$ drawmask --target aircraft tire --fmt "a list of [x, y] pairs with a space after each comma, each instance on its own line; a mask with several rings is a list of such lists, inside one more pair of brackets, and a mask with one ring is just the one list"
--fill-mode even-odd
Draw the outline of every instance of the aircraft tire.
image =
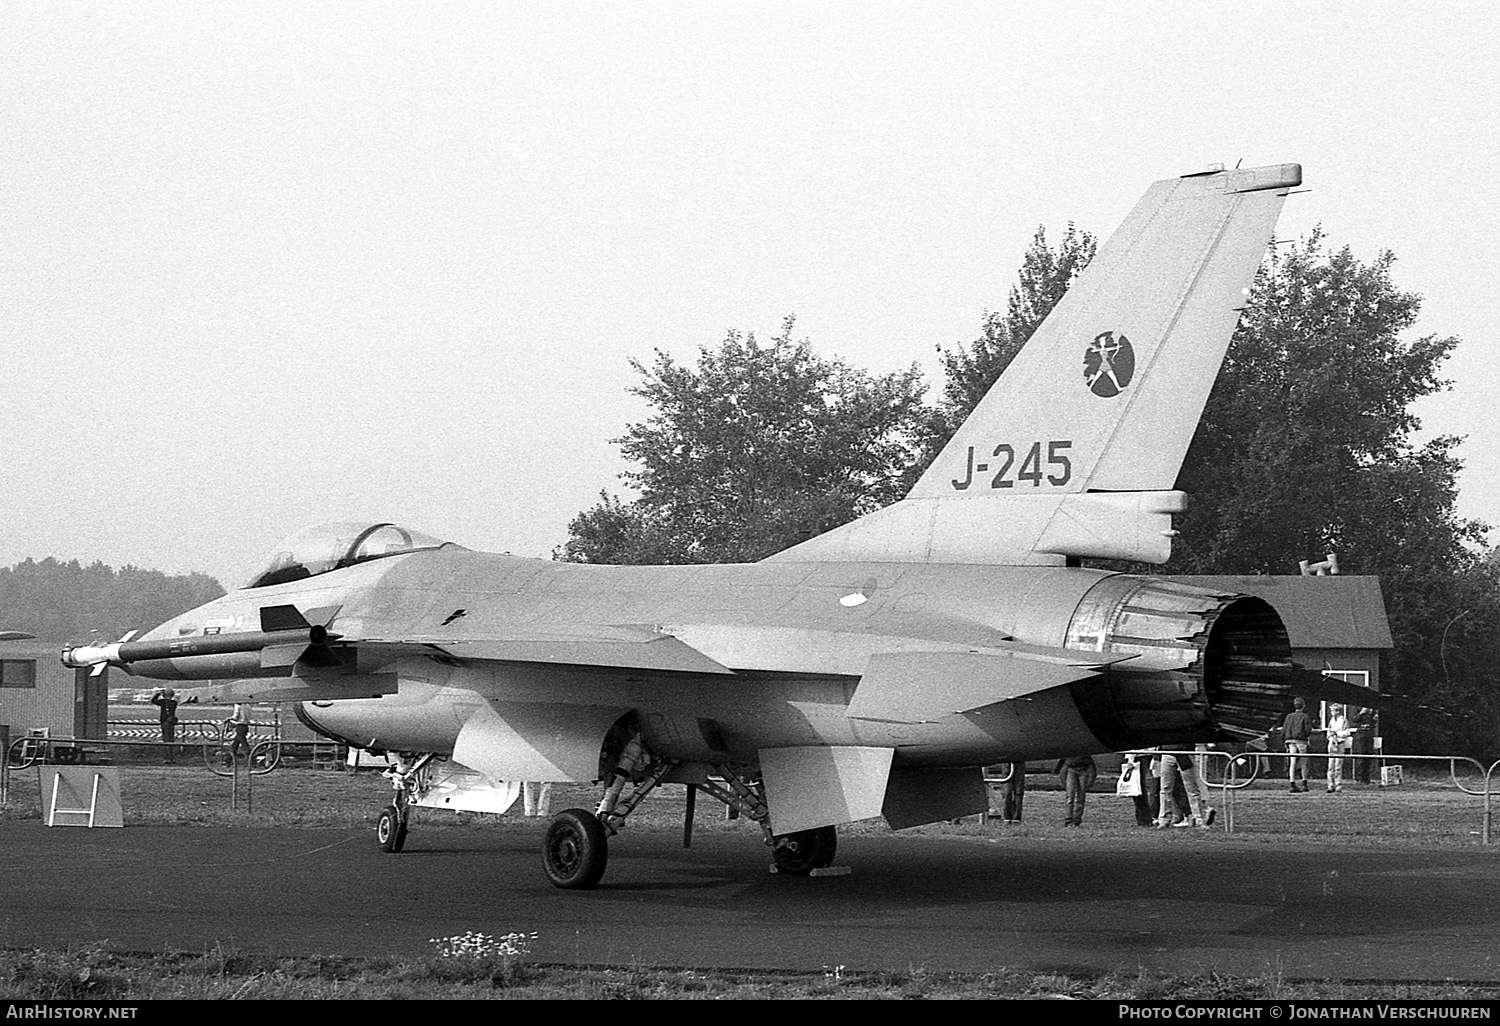
[[387, 806], [381, 811], [376, 828], [376, 838], [381, 851], [388, 853], [396, 853], [401, 851], [405, 841], [406, 827], [398, 810], [393, 806]]
[[837, 848], [837, 833], [833, 825], [779, 836], [774, 839], [772, 850], [774, 862], [779, 872], [792, 875], [806, 875], [814, 869], [824, 868], [832, 864]]
[[587, 889], [595, 887], [603, 875], [607, 862], [607, 834], [597, 817], [584, 809], [563, 810], [554, 817], [546, 833], [543, 846], [543, 868], [550, 882], [560, 889]]

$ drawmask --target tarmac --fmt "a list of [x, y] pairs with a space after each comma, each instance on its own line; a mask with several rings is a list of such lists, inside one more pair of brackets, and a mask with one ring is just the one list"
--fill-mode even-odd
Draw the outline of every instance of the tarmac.
[[773, 875], [765, 849], [749, 831], [700, 831], [689, 851], [671, 831], [627, 832], [611, 840], [610, 867], [599, 889], [558, 892], [542, 876], [539, 851], [544, 824], [527, 822], [502, 829], [415, 824], [403, 854], [382, 854], [368, 829], [148, 826], [93, 830], [0, 822], [0, 947], [57, 947], [105, 941], [118, 950], [203, 952], [220, 948], [288, 954], [427, 956], [434, 940], [467, 932], [535, 934], [531, 957], [543, 963], [786, 970], [986, 972], [1003, 968], [1090, 974], [1145, 971], [1338, 980], [1496, 982], [1500, 974], [1500, 851], [1249, 840], [1213, 832], [1122, 839], [1084, 829], [1066, 837], [841, 835], [838, 862], [850, 875], [814, 879]]

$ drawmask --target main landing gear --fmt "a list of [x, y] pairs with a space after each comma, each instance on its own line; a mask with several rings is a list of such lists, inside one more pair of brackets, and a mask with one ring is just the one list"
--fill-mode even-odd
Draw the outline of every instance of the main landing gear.
[[796, 875], [807, 875], [815, 869], [825, 868], [831, 865], [836, 851], [837, 837], [835, 827], [828, 826], [775, 837], [772, 844], [772, 857], [779, 872]]
[[[582, 809], [567, 809], [553, 818], [543, 844], [543, 868], [551, 884], [564, 889], [589, 889], [600, 883], [608, 861], [608, 837], [618, 832], [628, 815], [666, 776], [681, 766], [673, 761], [651, 761], [645, 758], [649, 768], [626, 797], [620, 797], [631, 777], [623, 762], [594, 814]], [[690, 786], [710, 795], [760, 825], [777, 873], [801, 876], [832, 865], [838, 837], [834, 827], [828, 826], [782, 835], [772, 835], [762, 784], [730, 765], [716, 765]]]
[[[763, 784], [754, 768], [727, 764], [685, 764], [652, 756], [636, 735], [624, 744], [597, 809], [568, 808], [552, 818], [542, 844], [542, 864], [547, 879], [557, 888], [582, 890], [596, 887], [607, 869], [609, 841], [648, 794], [668, 778], [721, 801], [734, 812], [759, 824], [776, 873], [803, 876], [832, 865], [838, 841], [834, 826], [827, 826], [780, 835], [772, 834]], [[398, 853], [404, 848], [414, 805], [431, 800], [434, 793], [431, 768], [435, 755], [402, 753], [386, 774], [394, 789], [393, 801], [381, 810], [375, 827], [376, 840], [381, 852]], [[479, 811], [504, 812], [520, 786], [510, 783], [511, 790], [494, 806], [471, 805], [459, 806]], [[691, 812], [683, 840], [687, 843]]]
[[776, 872], [792, 875], [809, 875], [813, 870], [826, 868], [832, 864], [836, 852], [837, 834], [833, 825], [781, 835], [772, 835], [762, 782], [748, 778], [731, 766], [721, 764], [712, 768], [712, 777], [697, 785], [699, 789], [760, 824], [764, 841], [770, 848]]
[[543, 846], [543, 866], [548, 879], [554, 886], [564, 889], [588, 889], [594, 887], [602, 877], [607, 864], [608, 849], [606, 829], [595, 815], [583, 809], [569, 809], [555, 815], [546, 833]]

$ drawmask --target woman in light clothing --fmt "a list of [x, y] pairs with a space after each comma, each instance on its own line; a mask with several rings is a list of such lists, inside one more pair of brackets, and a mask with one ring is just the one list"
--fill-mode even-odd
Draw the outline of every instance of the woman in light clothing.
[[1327, 761], [1327, 793], [1334, 793], [1342, 791], [1343, 758], [1337, 757], [1348, 753], [1353, 730], [1344, 707], [1340, 705], [1330, 705], [1329, 716], [1325, 727], [1327, 739], [1327, 749], [1329, 757]]
[[[1194, 764], [1193, 755], [1171, 755], [1163, 754], [1160, 765], [1160, 817], [1157, 821], [1157, 828], [1174, 827], [1210, 827], [1216, 817], [1216, 811], [1208, 806], [1202, 782]], [[1179, 777], [1185, 789], [1189, 803], [1189, 809], [1180, 809], [1172, 794]]]

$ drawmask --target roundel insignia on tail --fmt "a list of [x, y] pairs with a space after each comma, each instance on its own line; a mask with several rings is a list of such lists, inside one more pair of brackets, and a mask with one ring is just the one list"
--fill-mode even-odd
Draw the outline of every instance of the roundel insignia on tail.
[[1108, 398], [1117, 395], [1127, 387], [1133, 378], [1135, 367], [1134, 351], [1127, 337], [1122, 334], [1117, 336], [1110, 330], [1095, 336], [1084, 352], [1084, 378], [1091, 391], [1097, 396]]

